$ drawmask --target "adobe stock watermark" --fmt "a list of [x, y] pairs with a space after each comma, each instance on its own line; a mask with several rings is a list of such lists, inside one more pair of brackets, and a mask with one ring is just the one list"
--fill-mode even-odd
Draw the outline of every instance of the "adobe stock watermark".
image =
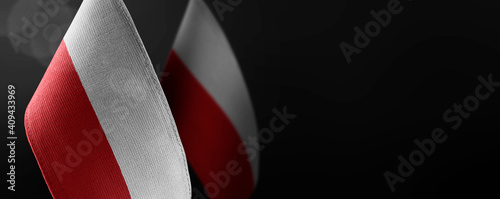
[[[48, 27], [50, 28], [49, 20], [54, 17], [59, 13], [61, 5], [67, 4], [71, 0], [39, 0], [38, 4], [41, 9], [35, 12], [30, 16], [23, 16], [20, 20], [23, 24], [21, 27], [20, 34], [16, 34], [16, 33], [12, 31], [8, 33], [8, 37], [13, 47], [15, 52], [18, 53], [20, 45], [26, 45], [40, 32], [46, 32]], [[49, 37], [46, 37], [47, 40], [53, 40]]]
[[[248, 136], [246, 141], [241, 142], [237, 149], [238, 153], [242, 155], [248, 155], [247, 161], [251, 162], [257, 158], [257, 154], [261, 151], [265, 149], [265, 145], [270, 144], [275, 138], [275, 134], [283, 131], [290, 123], [290, 121], [296, 118], [297, 114], [289, 114], [285, 105], [280, 112], [277, 108], [273, 108], [274, 117], [269, 121], [269, 127], [263, 128], [258, 131], [258, 136]], [[216, 197], [220, 192], [220, 190], [225, 188], [229, 185], [231, 178], [242, 173], [243, 169], [236, 160], [229, 160], [226, 165], [226, 170], [216, 172], [212, 171], [208, 175], [216, 182], [211, 182], [204, 185], [205, 193], [211, 198]], [[193, 188], [193, 199], [206, 199], [200, 190]]]
[[476, 87], [472, 95], [465, 97], [462, 102], [454, 103], [451, 108], [445, 110], [442, 117], [444, 123], [451, 129], [436, 128], [432, 130], [429, 137], [423, 140], [415, 139], [414, 142], [416, 149], [410, 152], [407, 156], [399, 155], [397, 158], [399, 162], [396, 171], [385, 171], [383, 175], [392, 193], [395, 192], [397, 184], [402, 184], [413, 174], [417, 167], [423, 165], [426, 157], [430, 157], [435, 152], [438, 145], [444, 143], [448, 137], [447, 131], [456, 131], [462, 126], [463, 121], [471, 117], [472, 113], [478, 110], [481, 102], [487, 100], [495, 91], [497, 87], [500, 87], [500, 82], [494, 82], [492, 78], [491, 72], [486, 79], [482, 76], [478, 76], [479, 83]]
[[[372, 10], [371, 9], [370, 14], [373, 20], [366, 23], [362, 29], [356, 25], [353, 29], [355, 33], [352, 43], [350, 43], [343, 41], [339, 44], [340, 49], [349, 65], [352, 61], [353, 54], [360, 54], [364, 48], [370, 45], [372, 39], [376, 38], [381, 32], [383, 28], [387, 28], [390, 24], [392, 20], [392, 17], [399, 14], [403, 11], [404, 7], [399, 0], [389, 0], [386, 6], [386, 9], [382, 9], [378, 11]], [[413, 0], [407, 0], [411, 2]]]
[[76, 8], [69, 5], [70, 0], [16, 0], [11, 6], [4, 9], [9, 12], [6, 22], [6, 31], [5, 35], [8, 39], [12, 47], [13, 51], [17, 54], [21, 53], [32, 58], [38, 62], [38, 65], [46, 69], [59, 46], [63, 37], [69, 26], [76, 12]]
[[214, 9], [216, 12], [220, 20], [220, 21], [224, 21], [224, 13], [228, 11], [231, 12], [236, 8], [234, 7], [241, 5], [239, 4], [243, 3], [243, 0], [213, 0], [212, 4], [213, 4]]
[[[127, 120], [132, 114], [132, 110], [139, 107], [139, 104], [146, 100], [148, 94], [147, 93], [149, 89], [147, 85], [133, 74], [131, 70], [123, 67], [113, 69], [107, 76], [108, 84], [111, 92], [108, 92], [108, 98], [112, 98], [108, 104], [99, 104], [106, 110], [102, 111], [110, 114], [102, 120], [102, 125], [106, 127], [105, 135], [110, 135], [119, 130], [120, 126], [116, 125], [116, 119], [123, 121]], [[90, 93], [92, 91], [86, 91]]]

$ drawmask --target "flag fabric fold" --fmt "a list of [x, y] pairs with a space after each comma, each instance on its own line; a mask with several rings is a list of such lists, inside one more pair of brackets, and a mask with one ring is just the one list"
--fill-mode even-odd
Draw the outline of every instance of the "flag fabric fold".
[[25, 115], [25, 122], [27, 137], [53, 198], [191, 198], [191, 188], [184, 150], [168, 103], [138, 33], [124, 3], [120, 0], [84, 0], [27, 108]]
[[207, 4], [201, 0], [190, 0], [163, 74], [169, 74], [162, 80], [162, 86], [171, 105], [173, 114], [190, 164], [203, 185], [205, 193], [211, 198], [249, 198], [257, 182], [258, 175], [259, 155], [257, 132], [257, 126], [250, 96], [238, 63], [227, 38]]
[[250, 198], [258, 179], [259, 153], [258, 132], [250, 96], [238, 63], [228, 40], [213, 14], [203, 0], [190, 0], [164, 71], [168, 74], [160, 84], [132, 19], [122, 0], [84, 0], [26, 110], [25, 121], [27, 137], [53, 198], [191, 198], [191, 188], [187, 163], [191, 166], [203, 185], [204, 192], [211, 198]]

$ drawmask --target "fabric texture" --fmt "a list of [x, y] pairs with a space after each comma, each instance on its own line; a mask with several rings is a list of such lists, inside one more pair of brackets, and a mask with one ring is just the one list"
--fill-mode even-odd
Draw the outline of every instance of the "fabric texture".
[[[26, 126], [31, 145], [52, 194], [56, 198], [123, 198], [127, 196], [134, 198], [191, 198], [191, 189], [185, 154], [167, 101], [130, 15], [121, 0], [85, 0], [82, 4], [66, 34], [61, 45], [37, 90], [26, 112]], [[63, 174], [62, 184], [48, 165], [55, 161], [61, 161], [67, 153], [64, 146], [77, 146], [85, 138], [80, 131], [95, 129], [100, 131], [104, 141], [99, 146], [104, 152], [93, 150], [86, 156], [81, 158], [81, 163], [72, 168], [72, 172]], [[62, 99], [67, 106], [59, 110], [57, 105]], [[96, 163], [101, 161], [107, 162], [105, 167]], [[71, 79], [71, 84], [67, 84], [65, 78]], [[103, 174], [100, 179], [91, 176]], [[59, 98], [62, 93], [70, 97]], [[50, 121], [57, 121], [59, 125], [53, 125]], [[73, 72], [61, 73], [63, 69]], [[103, 172], [94, 174], [97, 169]], [[87, 122], [93, 121], [92, 125]]]

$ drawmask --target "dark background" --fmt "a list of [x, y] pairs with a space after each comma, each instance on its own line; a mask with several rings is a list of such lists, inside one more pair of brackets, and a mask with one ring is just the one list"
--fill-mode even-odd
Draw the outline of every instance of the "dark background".
[[[408, 198], [437, 198], [462, 196], [481, 197], [498, 195], [499, 163], [497, 135], [499, 131], [500, 92], [492, 94], [457, 131], [451, 131], [442, 120], [443, 112], [475, 91], [478, 75], [486, 76], [491, 73], [494, 80], [500, 81], [500, 73], [498, 69], [499, 39], [499, 8], [489, 1], [482, 0], [445, 1], [401, 0], [404, 10], [399, 15], [393, 15], [391, 23], [358, 55], [354, 54], [352, 64], [347, 64], [339, 48], [339, 42], [353, 43], [354, 26], [362, 27], [371, 19], [370, 10], [386, 9], [388, 0], [380, 1], [341, 0], [337, 1], [244, 0], [231, 12], [226, 12], [220, 23], [227, 35], [240, 64], [253, 101], [259, 128], [267, 127], [272, 117], [272, 109], [287, 106], [288, 112], [299, 115], [261, 151], [260, 179], [252, 198], [350, 198], [367, 197]], [[16, 86], [16, 130], [18, 138], [16, 152], [16, 191], [12, 198], [26, 197], [51, 198], [25, 136], [23, 122], [24, 110], [34, 92], [81, 1], [72, 0], [48, 23], [52, 24], [16, 53], [6, 35], [10, 32], [19, 32], [22, 16], [31, 16], [39, 8], [30, 0], [1, 0], [0, 5], [0, 62], [1, 86], [6, 92], [8, 83]], [[140, 1], [125, 0], [154, 65], [160, 72], [164, 64], [188, 0]], [[396, 191], [392, 194], [382, 174], [387, 170], [397, 173], [398, 155], [406, 157], [415, 147], [412, 140], [428, 138], [435, 127], [442, 127], [449, 136], [444, 144], [437, 145], [436, 150], [403, 184], [396, 185]], [[7, 157], [6, 138], [3, 138], [2, 156]], [[2, 171], [8, 172], [5, 158], [2, 162]], [[6, 191], [7, 183], [3, 180], [2, 190]], [[7, 91], [2, 98], [7, 105]], [[212, 8], [212, 0], [207, 4]]]

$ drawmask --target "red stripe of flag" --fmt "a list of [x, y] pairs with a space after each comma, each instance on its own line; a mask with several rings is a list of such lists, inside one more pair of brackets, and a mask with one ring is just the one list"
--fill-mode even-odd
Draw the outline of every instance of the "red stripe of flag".
[[56, 53], [26, 110], [25, 119], [26, 133], [30, 144], [53, 198], [130, 198], [127, 187], [111, 148], [77, 74], [64, 42], [62, 41]]
[[170, 75], [162, 81], [162, 86], [169, 101], [186, 154], [188, 161], [191, 165], [211, 198], [229, 199], [242, 198], [248, 198], [251, 194], [254, 188], [254, 184], [251, 166], [246, 153], [240, 154], [238, 148], [242, 141], [234, 126], [221, 108], [189, 70], [176, 53], [172, 51], [169, 57], [165, 70]]

